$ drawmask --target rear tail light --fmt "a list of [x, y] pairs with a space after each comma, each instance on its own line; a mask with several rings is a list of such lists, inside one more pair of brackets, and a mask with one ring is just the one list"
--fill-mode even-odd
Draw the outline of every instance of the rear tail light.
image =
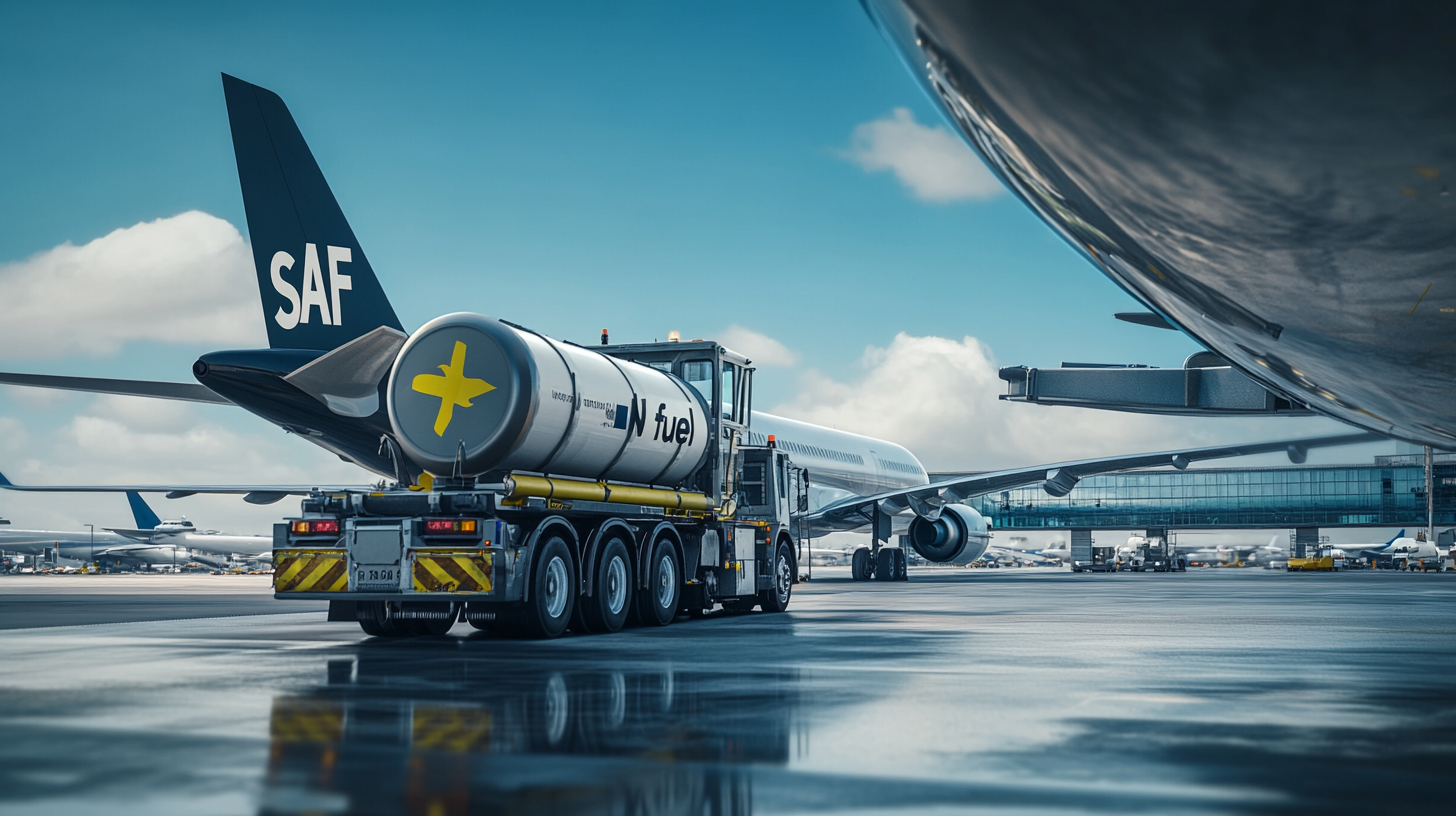
[[479, 535], [479, 524], [477, 519], [424, 519], [424, 534], [431, 536], [468, 536], [473, 537]]
[[340, 531], [339, 521], [335, 519], [316, 519], [312, 520], [296, 520], [291, 523], [291, 534], [297, 536], [326, 535], [337, 535]]

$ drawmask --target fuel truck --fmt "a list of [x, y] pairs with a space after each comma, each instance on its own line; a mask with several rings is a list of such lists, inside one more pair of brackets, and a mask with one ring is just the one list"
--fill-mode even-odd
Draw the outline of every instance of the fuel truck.
[[770, 435], [750, 438], [752, 368], [748, 359], [712, 341], [606, 345], [590, 348], [555, 340], [513, 324], [475, 314], [457, 313], [432, 320], [403, 342], [382, 385], [391, 433], [380, 438], [412, 489], [315, 493], [303, 500], [301, 514], [274, 527], [275, 596], [280, 599], [329, 600], [329, 620], [355, 620], [370, 636], [440, 635], [462, 619], [472, 626], [515, 636], [552, 638], [566, 631], [613, 632], [632, 622], [666, 626], [680, 614], [702, 614], [714, 609], [783, 611], [789, 603], [800, 557], [795, 521], [808, 510], [808, 475]]

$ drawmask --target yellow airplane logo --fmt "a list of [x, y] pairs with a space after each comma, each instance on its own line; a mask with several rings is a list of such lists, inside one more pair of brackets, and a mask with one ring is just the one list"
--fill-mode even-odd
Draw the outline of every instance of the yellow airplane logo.
[[436, 435], [442, 437], [452, 419], [454, 406], [472, 407], [471, 399], [496, 389], [492, 385], [481, 379], [465, 377], [463, 373], [464, 361], [467, 348], [464, 342], [456, 341], [449, 365], [439, 365], [443, 375], [424, 374], [418, 375], [412, 381], [412, 390], [440, 398], [442, 402], [434, 426]]

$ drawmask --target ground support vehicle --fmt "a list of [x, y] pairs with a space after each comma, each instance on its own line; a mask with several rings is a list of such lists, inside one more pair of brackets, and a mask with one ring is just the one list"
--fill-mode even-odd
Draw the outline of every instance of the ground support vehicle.
[[1136, 572], [1163, 572], [1186, 571], [1187, 565], [1186, 558], [1177, 554], [1175, 545], [1166, 538], [1157, 536], [1142, 539], [1134, 549], [1130, 560], [1124, 561], [1124, 568]]
[[1337, 548], [1321, 545], [1316, 550], [1314, 555], [1302, 558], [1298, 557], [1292, 557], [1288, 559], [1286, 569], [1291, 572], [1301, 571], [1310, 572], [1333, 572], [1344, 568], [1346, 560], [1342, 551]]
[[1118, 572], [1117, 547], [1091, 547], [1081, 559], [1074, 545], [1071, 564], [1073, 572]]
[[808, 476], [770, 436], [765, 445], [746, 445], [749, 389], [747, 361], [713, 343], [693, 342], [616, 347], [633, 360], [681, 377], [684, 364], [702, 363], [729, 385], [700, 389], [709, 440], [701, 465], [671, 487], [609, 480], [595, 481], [513, 471], [468, 478], [429, 478], [417, 489], [316, 493], [303, 500], [301, 515], [274, 526], [274, 586], [277, 599], [330, 600], [329, 619], [355, 621], [371, 636], [443, 634], [461, 619], [478, 628], [515, 636], [551, 638], [569, 629], [582, 633], [615, 632], [632, 620], [644, 625], [666, 626], [681, 614], [702, 614], [716, 609], [782, 611], [788, 606], [800, 559], [796, 526], [808, 509]]

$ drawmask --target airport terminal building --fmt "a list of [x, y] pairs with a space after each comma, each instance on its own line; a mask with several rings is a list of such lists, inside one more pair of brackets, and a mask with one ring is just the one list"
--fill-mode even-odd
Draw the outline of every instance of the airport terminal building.
[[[1288, 466], [1255, 468], [1202, 468], [1121, 473], [1086, 477], [1064, 498], [1053, 498], [1036, 485], [967, 500], [998, 529], [1298, 528], [1302, 527], [1391, 526], [1424, 527], [1426, 519], [1425, 470], [1421, 455], [1378, 456], [1369, 465]], [[1434, 524], [1456, 525], [1456, 454], [1437, 454], [1433, 474]]]

